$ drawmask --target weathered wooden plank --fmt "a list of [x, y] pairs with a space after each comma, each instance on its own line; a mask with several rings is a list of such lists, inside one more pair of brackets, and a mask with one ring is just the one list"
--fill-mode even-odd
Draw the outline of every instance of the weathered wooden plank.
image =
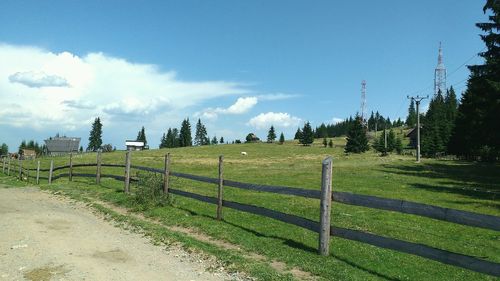
[[131, 151], [127, 151], [126, 155], [125, 168], [125, 175], [124, 184], [125, 182], [124, 191], [125, 193], [129, 193], [130, 189], [130, 175], [131, 157]]
[[73, 166], [72, 157], [72, 153], [70, 153], [69, 156], [69, 181], [72, 181]]
[[[68, 165], [63, 165], [65, 166], [53, 167], [52, 171], [54, 172], [58, 170], [67, 169], [71, 166]], [[51, 161], [53, 161], [52, 159]]]
[[221, 155], [220, 157], [219, 155], [219, 161], [218, 170], [219, 174], [218, 189], [218, 193], [217, 212], [217, 220], [222, 220], [223, 218], [222, 207], [223, 209], [223, 161], [224, 157]]
[[307, 198], [311, 198], [320, 199], [321, 195], [320, 190], [314, 190], [299, 188], [280, 186], [264, 185], [244, 183], [235, 181], [228, 180], [224, 180], [224, 185], [227, 186], [243, 189], [259, 191], [287, 195], [291, 195], [303, 197]]
[[171, 172], [170, 174], [173, 176], [197, 181], [209, 183], [218, 184], [218, 179], [214, 178], [207, 177], [188, 174], [176, 172]]
[[205, 196], [193, 193], [175, 189], [171, 188], [169, 190], [170, 193], [186, 197], [200, 201], [213, 204], [217, 204], [217, 198]]
[[164, 162], [164, 166], [163, 185], [163, 193], [166, 195], [168, 195], [169, 189], [170, 168], [170, 153], [167, 153], [165, 156]]
[[96, 158], [96, 184], [100, 185], [101, 174], [102, 154], [101, 150], [98, 150]]
[[156, 173], [160, 173], [163, 174], [164, 172], [164, 170], [155, 168], [139, 166], [135, 165], [133, 165], [129, 166], [133, 169], [135, 169], [145, 171]]
[[500, 217], [452, 209], [401, 200], [381, 198], [375, 196], [361, 195], [344, 192], [333, 192], [333, 201], [346, 204], [366, 207], [386, 210], [422, 216], [445, 221], [466, 225], [484, 228], [500, 231]]
[[40, 176], [40, 161], [37, 161], [36, 177], [36, 184], [39, 184]]
[[50, 184], [52, 183], [53, 171], [54, 171], [53, 168], [53, 161], [52, 159], [50, 163], [49, 174], [48, 183]]
[[319, 233], [318, 254], [325, 256], [329, 255], [330, 234], [330, 230], [331, 222], [330, 223], [331, 215], [332, 189], [332, 171], [333, 161], [330, 156], [323, 161], [322, 166], [321, 198], [320, 205], [320, 226]]
[[18, 164], [19, 176], [19, 180], [22, 180], [22, 171], [23, 161], [19, 159], [18, 160]]
[[419, 256], [440, 262], [468, 269], [474, 271], [495, 276], [500, 276], [500, 264], [478, 259], [474, 257], [451, 252], [435, 248], [425, 245], [389, 238], [354, 230], [336, 227], [331, 227], [331, 235], [380, 247]]
[[[239, 210], [245, 212], [268, 217], [274, 219], [287, 223], [292, 224], [318, 233], [319, 227], [319, 223], [308, 219], [276, 211], [261, 207], [223, 200], [223, 206], [229, 208]], [[174, 194], [198, 200], [204, 202], [214, 204], [218, 204], [218, 199], [214, 197], [210, 197], [179, 190], [170, 188], [170, 192]]]

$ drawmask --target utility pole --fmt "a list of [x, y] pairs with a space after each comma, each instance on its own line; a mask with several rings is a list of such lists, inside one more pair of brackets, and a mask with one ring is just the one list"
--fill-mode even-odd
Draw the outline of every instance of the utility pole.
[[407, 96], [407, 98], [412, 100], [415, 101], [416, 105], [417, 123], [417, 145], [416, 162], [419, 163], [420, 161], [420, 117], [419, 108], [420, 102], [424, 99], [425, 99], [429, 98], [428, 94], [426, 97], [421, 97], [418, 95], [415, 97], [413, 97]]

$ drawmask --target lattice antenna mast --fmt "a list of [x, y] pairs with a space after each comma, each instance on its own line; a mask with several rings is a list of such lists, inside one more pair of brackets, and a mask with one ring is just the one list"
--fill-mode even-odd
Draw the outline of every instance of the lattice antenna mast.
[[360, 111], [362, 123], [365, 127], [366, 126], [368, 125], [366, 121], [366, 82], [364, 79], [361, 84], [361, 106]]
[[441, 41], [439, 44], [438, 59], [438, 63], [435, 70], [434, 79], [434, 96], [436, 96], [437, 95], [439, 90], [441, 90], [441, 93], [444, 94], [446, 90], [446, 69], [443, 62], [443, 57], [442, 52]]

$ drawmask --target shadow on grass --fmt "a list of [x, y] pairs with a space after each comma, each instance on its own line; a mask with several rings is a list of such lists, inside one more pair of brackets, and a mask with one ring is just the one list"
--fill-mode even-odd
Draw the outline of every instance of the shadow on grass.
[[[317, 249], [296, 241], [282, 237], [277, 236], [273, 235], [268, 235], [235, 223], [224, 220], [224, 223], [231, 226], [252, 234], [257, 237], [277, 240], [281, 240], [283, 244], [287, 246], [295, 249], [299, 249], [311, 253], [316, 254], [318, 250]], [[368, 273], [383, 279], [393, 281], [398, 281], [400, 280], [385, 275], [355, 263], [355, 262], [339, 256], [334, 254], [330, 254], [329, 256], [334, 258], [347, 264], [359, 270], [364, 271]], [[194, 211], [185, 208], [179, 207], [175, 207], [188, 213], [193, 216], [197, 216], [215, 220], [215, 217], [203, 214], [198, 213]]]
[[410, 186], [420, 189], [436, 192], [440, 192], [453, 193], [477, 199], [494, 200], [500, 197], [500, 165], [496, 164], [477, 163], [467, 162], [441, 162], [437, 163], [429, 163], [417, 165], [397, 165], [389, 164], [383, 165], [383, 172], [407, 176], [420, 177], [429, 179], [443, 179], [436, 185], [417, 183], [410, 183]]

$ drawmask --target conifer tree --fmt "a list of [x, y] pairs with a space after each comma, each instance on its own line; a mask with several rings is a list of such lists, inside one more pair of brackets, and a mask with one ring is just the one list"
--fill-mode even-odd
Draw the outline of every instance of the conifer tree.
[[300, 140], [302, 137], [302, 132], [300, 128], [298, 128], [295, 134], [294, 139], [295, 140]]
[[8, 145], [4, 143], [3, 142], [0, 148], [0, 155], [8, 155]]
[[285, 140], [285, 138], [283, 132], [281, 132], [279, 140], [279, 144], [284, 144]]
[[325, 148], [327, 147], [328, 143], [326, 136], [325, 138], [324, 136], [323, 141], [322, 143]]
[[99, 117], [97, 117], [93, 123], [92, 126], [89, 137], [89, 143], [87, 149], [89, 151], [97, 151], [102, 145], [102, 124]]
[[369, 148], [368, 141], [365, 128], [363, 127], [361, 117], [357, 116], [350, 128], [347, 135], [347, 143], [345, 149], [346, 153], [352, 152], [353, 153], [361, 153], [367, 151]]
[[196, 125], [195, 134], [194, 144], [197, 145], [206, 145], [210, 144], [209, 141], [209, 139], [207, 133], [206, 127], [202, 124], [200, 119], [198, 119], [198, 121]]
[[309, 122], [306, 122], [303, 127], [301, 135], [300, 142], [302, 145], [307, 146], [313, 143], [314, 139], [314, 134], [312, 130], [312, 128]]
[[211, 141], [211, 145], [217, 145], [218, 143], [217, 137], [215, 136], [214, 136]]
[[276, 134], [275, 131], [274, 126], [271, 126], [268, 132], [267, 138], [267, 142], [270, 143], [274, 142], [276, 138]]
[[179, 140], [179, 146], [182, 147], [187, 147], [192, 146], [192, 142], [191, 127], [189, 120], [189, 118], [188, 118], [184, 120], [183, 121], [181, 125]]
[[408, 115], [406, 121], [406, 125], [409, 127], [415, 127], [416, 125], [417, 119], [417, 115], [415, 107], [415, 103], [413, 99], [411, 99], [410, 105], [408, 111]]
[[138, 133], [138, 135], [136, 139], [137, 141], [141, 141], [144, 142], [144, 145], [147, 145], [147, 141], [145, 131], [144, 125]]
[[219, 141], [220, 144], [224, 144], [224, 139], [222, 136]]
[[475, 24], [485, 33], [481, 37], [486, 46], [486, 51], [479, 54], [484, 60], [484, 64], [469, 66], [471, 73], [469, 77], [466, 90], [461, 99], [453, 132], [453, 136], [449, 146], [450, 150], [461, 157], [474, 158], [480, 157], [481, 160], [494, 161], [500, 159], [500, 122], [497, 121], [500, 114], [500, 71], [500, 3], [496, 0], [487, 0], [483, 10], [485, 14], [489, 11], [492, 14], [488, 16], [489, 21]]
[[331, 148], [333, 148], [333, 141], [331, 138], [328, 143], [328, 146]]

